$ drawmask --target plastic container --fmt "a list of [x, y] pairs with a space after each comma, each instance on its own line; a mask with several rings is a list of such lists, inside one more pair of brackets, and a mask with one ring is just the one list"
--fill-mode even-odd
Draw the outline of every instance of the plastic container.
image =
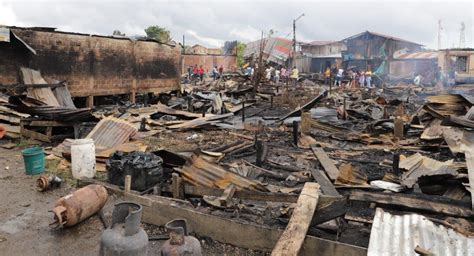
[[43, 173], [45, 169], [45, 157], [43, 148], [39, 147], [31, 147], [33, 148], [28, 148], [23, 150], [22, 153], [24, 161], [25, 167], [25, 171], [27, 175], [35, 175]]
[[78, 139], [72, 141], [71, 148], [71, 162], [72, 174], [75, 179], [90, 178], [94, 178], [96, 173], [96, 169], [95, 148], [93, 139]]

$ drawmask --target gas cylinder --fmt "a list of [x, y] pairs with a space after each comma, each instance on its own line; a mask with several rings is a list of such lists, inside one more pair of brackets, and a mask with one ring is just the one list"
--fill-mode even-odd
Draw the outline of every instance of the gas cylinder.
[[110, 227], [104, 231], [101, 238], [100, 255], [105, 256], [143, 256], [147, 255], [148, 245], [148, 235], [140, 225], [141, 223], [142, 206], [138, 204], [129, 202], [123, 202], [115, 205], [115, 206], [112, 216], [112, 222]]
[[98, 212], [106, 203], [108, 195], [105, 187], [98, 185], [88, 185], [88, 186], [81, 188], [72, 193], [61, 198], [57, 201], [53, 210], [54, 216], [54, 222], [49, 225], [53, 228], [62, 227], [70, 227], [80, 222]]
[[166, 241], [163, 245], [161, 249], [161, 256], [184, 256], [186, 255], [201, 256], [201, 246], [199, 240], [192, 236], [188, 235], [186, 220], [182, 219], [176, 219], [167, 223], [165, 226], [169, 235], [170, 239]]

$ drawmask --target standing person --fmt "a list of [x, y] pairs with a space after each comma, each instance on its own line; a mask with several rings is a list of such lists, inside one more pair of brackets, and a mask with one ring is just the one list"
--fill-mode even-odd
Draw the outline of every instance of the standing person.
[[296, 84], [299, 77], [299, 72], [295, 65], [291, 71], [291, 73], [290, 77], [292, 81], [293, 86], [297, 87], [296, 86]]
[[219, 73], [217, 67], [218, 66], [215, 66], [212, 71], [213, 82], [214, 81], [218, 78]]
[[271, 68], [268, 66], [265, 70], [265, 78], [270, 81], [271, 79]]
[[359, 75], [359, 86], [361, 87], [365, 87], [365, 72], [363, 71], [361, 71]]
[[219, 74], [219, 78], [220, 77], [223, 75], [224, 69], [223, 65], [220, 65], [218, 70]]
[[276, 69], [275, 71], [275, 75], [274, 80], [275, 78], [275, 83], [277, 86], [280, 80], [280, 70]]
[[280, 71], [280, 75], [283, 83], [286, 83], [286, 73], [287, 71], [285, 67], [282, 67]]
[[367, 87], [368, 88], [372, 88], [371, 82], [372, 78], [372, 76], [371, 78], [372, 73], [369, 69], [365, 74], [365, 79]]
[[325, 80], [325, 84], [328, 85], [330, 84], [330, 81], [331, 71], [329, 67], [327, 67], [324, 73]]
[[341, 68], [339, 68], [336, 75], [335, 80], [335, 84], [334, 82], [335, 87], [336, 85], [340, 87], [341, 87], [341, 82], [344, 70]]
[[204, 70], [201, 64], [198, 70], [199, 77], [201, 82], [203, 81], [204, 74]]
[[199, 78], [199, 69], [197, 64], [196, 63], [193, 69], [193, 79]]

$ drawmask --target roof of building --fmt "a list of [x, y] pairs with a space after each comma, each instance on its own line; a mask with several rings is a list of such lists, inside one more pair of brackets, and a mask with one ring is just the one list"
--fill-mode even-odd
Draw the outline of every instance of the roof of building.
[[315, 40], [317, 41], [313, 41], [308, 43], [304, 43], [303, 45], [307, 45], [320, 46], [326, 45], [338, 42], [339, 41], [329, 40]]
[[345, 41], [357, 38], [368, 33], [369, 34], [390, 39], [397, 41], [409, 43], [418, 45], [422, 46], [422, 44], [421, 44], [403, 39], [396, 37], [379, 33], [370, 31], [365, 31], [352, 36], [351, 36], [341, 40], [341, 41]]
[[422, 52], [418, 52], [406, 53], [396, 57], [395, 59], [406, 60], [414, 59], [418, 60], [425, 59], [437, 59], [438, 57], [438, 52], [434, 51], [424, 51]]
[[[280, 63], [284, 62], [288, 58], [292, 48], [292, 40], [289, 39], [276, 37], [277, 38], [268, 38], [264, 39], [265, 41], [264, 53], [270, 55], [268, 60], [273, 62]], [[245, 50], [244, 55], [246, 57], [250, 56], [251, 54], [258, 53], [260, 49], [260, 44], [261, 40], [251, 42], [247, 43], [247, 46]]]

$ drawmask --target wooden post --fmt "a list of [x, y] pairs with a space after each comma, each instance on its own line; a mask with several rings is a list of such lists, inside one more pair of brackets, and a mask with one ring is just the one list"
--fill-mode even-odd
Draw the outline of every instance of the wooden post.
[[298, 146], [298, 123], [297, 121], [293, 121], [293, 142], [295, 146]]
[[134, 90], [132, 90], [130, 94], [130, 100], [132, 104], [135, 104], [136, 102], [136, 91]]
[[263, 155], [263, 142], [259, 140], [257, 140], [256, 143], [256, 165], [259, 167], [261, 167], [263, 163], [262, 159]]
[[313, 216], [315, 212], [319, 197], [319, 184], [311, 182], [306, 182], [299, 196], [297, 203], [289, 222], [285, 230], [279, 239], [271, 254], [272, 256], [289, 255], [299, 255], [299, 253], [303, 244]]
[[89, 108], [93, 108], [94, 104], [94, 96], [90, 95], [89, 95], [86, 100], [86, 107]]
[[398, 117], [395, 117], [394, 122], [394, 137], [398, 138], [399, 139], [403, 139], [404, 133], [404, 124], [402, 119]]
[[399, 175], [400, 173], [399, 169], [400, 153], [399, 154], [398, 152], [393, 155], [393, 163], [392, 161], [393, 172], [394, 174]]
[[344, 97], [343, 100], [343, 120], [346, 120], [347, 119], [346, 110], [346, 97]]
[[124, 185], [124, 189], [126, 193], [130, 193], [131, 189], [131, 175], [126, 175], [125, 178]]
[[173, 198], [182, 199], [184, 199], [184, 192], [183, 188], [182, 179], [179, 175], [178, 173], [173, 173], [172, 176], [172, 190]]
[[246, 101], [242, 100], [242, 123], [246, 122], [245, 121], [245, 102]]
[[309, 112], [303, 112], [301, 115], [301, 132], [305, 134], [308, 134], [310, 132], [311, 128], [311, 113]]

